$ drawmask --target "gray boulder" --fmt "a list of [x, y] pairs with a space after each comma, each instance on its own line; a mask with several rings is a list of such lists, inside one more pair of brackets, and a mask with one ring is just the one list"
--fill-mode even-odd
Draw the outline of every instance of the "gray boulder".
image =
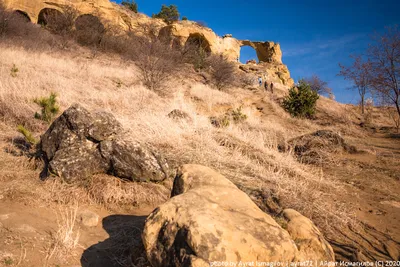
[[46, 165], [42, 178], [46, 178], [49, 171], [68, 180], [78, 177], [83, 177], [98, 173], [106, 173], [134, 181], [161, 181], [168, 177], [168, 165], [165, 159], [159, 155], [157, 151], [147, 145], [137, 142], [129, 141], [123, 134], [123, 130], [121, 125], [111, 113], [103, 112], [91, 113], [78, 104], [75, 104], [63, 112], [63, 114], [55, 120], [46, 132], [41, 138], [40, 149]]

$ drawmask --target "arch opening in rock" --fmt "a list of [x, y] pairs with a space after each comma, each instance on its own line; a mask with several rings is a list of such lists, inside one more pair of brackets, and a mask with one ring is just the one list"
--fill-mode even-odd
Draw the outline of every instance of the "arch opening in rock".
[[45, 8], [41, 10], [38, 16], [38, 24], [42, 25], [43, 26], [52, 26], [52, 24], [56, 24], [59, 19], [59, 18], [64, 16], [62, 12], [56, 9], [50, 8]]
[[105, 30], [105, 27], [98, 17], [95, 16], [90, 14], [83, 14], [85, 15], [81, 15], [76, 19], [75, 23], [75, 27], [77, 32], [77, 39], [79, 43], [87, 45], [93, 44], [100, 43]]
[[15, 10], [15, 13], [20, 16], [23, 20], [27, 22], [31, 22], [31, 19], [27, 13], [23, 11], [19, 10]]
[[208, 57], [211, 53], [211, 48], [210, 44], [204, 36], [205, 35], [203, 35], [199, 33], [193, 33], [191, 34], [190, 34], [185, 44], [185, 47], [188, 49], [192, 49], [196, 51], [204, 51]]
[[250, 63], [254, 63], [258, 64], [259, 63], [259, 59], [255, 48], [249, 45], [245, 45], [240, 47], [240, 63], [245, 64]]

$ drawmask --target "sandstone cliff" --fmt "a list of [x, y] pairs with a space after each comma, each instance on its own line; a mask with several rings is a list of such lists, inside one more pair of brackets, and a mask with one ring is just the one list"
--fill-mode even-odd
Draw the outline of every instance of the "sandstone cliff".
[[42, 0], [4, 0], [6, 7], [14, 10], [24, 15], [33, 23], [44, 23], [43, 19], [45, 12], [51, 11], [56, 12], [62, 12], [64, 7], [68, 5], [73, 6], [82, 15], [90, 14], [98, 17], [105, 24], [118, 25], [121, 29], [139, 32], [146, 25], [150, 25], [161, 35], [170, 37], [174, 42], [183, 46], [192, 40], [200, 40], [209, 53], [221, 54], [231, 61], [235, 61], [239, 60], [241, 47], [245, 46], [249, 46], [255, 49], [259, 62], [269, 64], [259, 65], [254, 71], [254, 68], [244, 68], [248, 72], [252, 72], [259, 76], [269, 76], [268, 79], [291, 86], [293, 81], [287, 68], [282, 62], [282, 52], [278, 43], [267, 41], [262, 42], [246, 40], [239, 40], [228, 34], [222, 37], [218, 36], [215, 32], [208, 28], [191, 21], [181, 21], [168, 25], [160, 19], [154, 19], [139, 13], [134, 13], [122, 6], [107, 0], [88, 0], [86, 1], [74, 0], [67, 1], [63, 0], [46, 1]]

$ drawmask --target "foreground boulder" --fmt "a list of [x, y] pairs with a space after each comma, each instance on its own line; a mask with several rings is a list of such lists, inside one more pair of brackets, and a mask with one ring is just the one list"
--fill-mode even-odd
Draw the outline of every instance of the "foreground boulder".
[[[304, 259], [334, 261], [332, 250], [319, 231], [312, 231], [317, 228], [306, 218], [300, 214], [288, 213], [290, 231], [285, 230], [270, 216], [259, 209], [244, 192], [240, 191], [234, 184], [220, 174], [207, 167], [196, 165], [185, 165], [179, 169], [174, 182], [171, 199], [152, 212], [147, 219], [142, 237], [148, 259], [153, 266], [209, 266], [212, 261], [225, 262], [284, 262], [292, 262]], [[303, 226], [298, 220], [304, 218], [312, 227], [301, 232], [297, 227]], [[296, 238], [291, 237], [291, 232], [296, 234]], [[300, 246], [296, 242], [306, 245]]]
[[165, 160], [153, 149], [145, 145], [138, 142], [130, 141], [123, 135], [123, 130], [121, 125], [112, 114], [105, 112], [90, 113], [80, 105], [76, 104], [65, 110], [60, 117], [55, 120], [47, 131], [41, 138], [40, 148], [46, 164], [45, 172], [42, 178], [46, 178], [49, 171], [68, 180], [77, 177], [83, 177], [98, 173], [106, 173], [134, 181], [161, 181], [167, 178], [168, 166]]

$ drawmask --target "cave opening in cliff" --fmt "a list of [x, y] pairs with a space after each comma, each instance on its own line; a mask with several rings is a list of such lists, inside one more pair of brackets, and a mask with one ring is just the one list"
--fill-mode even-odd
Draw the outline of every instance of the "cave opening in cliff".
[[251, 46], [245, 45], [240, 48], [240, 63], [245, 64], [253, 62], [254, 63], [259, 63], [259, 60], [255, 49]]
[[204, 36], [204, 35], [197, 33], [192, 33], [194, 34], [190, 34], [185, 44], [186, 49], [187, 48], [189, 48], [192, 50], [200, 51], [200, 50], [205, 52], [208, 57], [211, 53], [211, 49], [210, 44]]
[[80, 44], [88, 45], [93, 44], [100, 43], [104, 32], [105, 28], [103, 24], [98, 17], [95, 16], [90, 14], [83, 14], [85, 15], [81, 15], [76, 19], [75, 23], [75, 27], [77, 32], [77, 39]]
[[20, 16], [23, 20], [27, 22], [31, 22], [31, 19], [27, 13], [23, 11], [19, 10], [15, 10], [15, 13]]
[[42, 25], [43, 26], [53, 26], [50, 24], [55, 24], [61, 19], [58, 19], [64, 16], [62, 12], [56, 9], [50, 8], [45, 8], [41, 10], [38, 17], [38, 24]]

